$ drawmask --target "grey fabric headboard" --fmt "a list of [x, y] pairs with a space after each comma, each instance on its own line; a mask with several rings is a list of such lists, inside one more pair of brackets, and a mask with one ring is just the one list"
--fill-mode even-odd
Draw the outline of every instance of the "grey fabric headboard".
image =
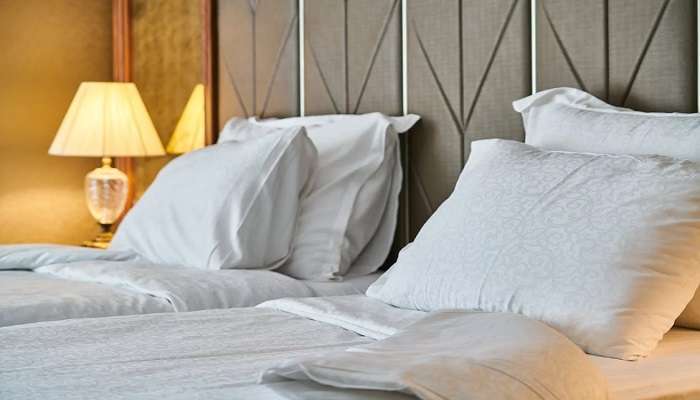
[[697, 0], [219, 0], [215, 2], [216, 33], [217, 105], [219, 126], [233, 115], [292, 116], [303, 114], [382, 112], [395, 115], [407, 112], [422, 115], [422, 120], [402, 144], [406, 174], [397, 244], [401, 245], [412, 239], [425, 221], [449, 194], [467, 158], [472, 140], [495, 137], [522, 140], [524, 135], [520, 116], [513, 111], [510, 102], [535, 91], [558, 86], [580, 87], [611, 103], [642, 110], [697, 112], [698, 84]]

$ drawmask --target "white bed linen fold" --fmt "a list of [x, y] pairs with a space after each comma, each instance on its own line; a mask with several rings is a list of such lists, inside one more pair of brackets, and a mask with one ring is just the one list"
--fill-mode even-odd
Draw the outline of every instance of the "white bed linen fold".
[[84, 261], [129, 261], [137, 260], [141, 257], [132, 252], [126, 251], [102, 250], [72, 246], [45, 244], [20, 244], [18, 245], [0, 245], [0, 271], [5, 270], [32, 270], [44, 266], [57, 263], [66, 263]]
[[396, 308], [373, 298], [362, 295], [354, 295], [352, 296], [336, 296], [292, 299], [288, 298], [267, 301], [256, 307], [263, 308], [270, 308], [289, 313], [313, 320], [338, 326], [368, 337], [379, 340], [390, 336], [426, 316], [426, 312]]
[[56, 264], [36, 269], [40, 273], [48, 273], [54, 276], [72, 280], [100, 283], [116, 287], [126, 288], [135, 292], [165, 299], [173, 305], [174, 310], [180, 312], [208, 309], [252, 306], [273, 298], [286, 297], [302, 297], [313, 296], [312, 292], [303, 282], [278, 273], [264, 270], [204, 270], [173, 266], [167, 266], [148, 263], [120, 262], [80, 262], [67, 264]]
[[37, 322], [74, 318], [88, 318], [123, 315], [157, 313], [174, 311], [173, 307], [167, 300], [121, 288], [87, 282], [73, 281], [29, 271], [0, 271], [0, 327]]
[[42, 245], [0, 245], [0, 327], [28, 323], [66, 319], [110, 316], [253, 306], [265, 301], [276, 298], [361, 294], [380, 274], [345, 279], [340, 282], [315, 282], [298, 280], [276, 272], [263, 270], [222, 270], [210, 271], [178, 266], [153, 264], [126, 252], [105, 251], [68, 246]]
[[[249, 399], [274, 400], [294, 398], [305, 399], [405, 399], [406, 395], [365, 391], [338, 392], [318, 385], [280, 382], [261, 385], [255, 384], [261, 372], [276, 366], [283, 360], [307, 359], [327, 353], [371, 343], [372, 339], [357, 334], [341, 321], [351, 321], [364, 331], [372, 331], [376, 325], [384, 325], [386, 329], [398, 329], [421, 314], [407, 315], [392, 307], [382, 307], [357, 296], [329, 298], [316, 304], [305, 300], [272, 302], [262, 307], [88, 319], [78, 319], [14, 326], [0, 329], [0, 396], [3, 400], [26, 399], [159, 399]], [[488, 325], [477, 323], [473, 328], [482, 332], [479, 340], [485, 340], [491, 332]], [[319, 321], [331, 319], [322, 315], [332, 312], [340, 325]], [[507, 336], [518, 337], [521, 330], [499, 330]], [[269, 306], [299, 311], [303, 316], [273, 309]], [[365, 327], [361, 319], [367, 307], [371, 308]], [[448, 335], [435, 341], [449, 344], [454, 335]], [[357, 310], [350, 307], [351, 301], [357, 301]], [[469, 340], [470, 335], [460, 335], [461, 341]], [[305, 316], [316, 315], [317, 322]], [[422, 335], [435, 329], [418, 332]]]
[[384, 340], [302, 360], [292, 360], [265, 371], [259, 380], [264, 383], [288, 380], [313, 382], [340, 389], [359, 389], [409, 393], [426, 400], [494, 400], [499, 399], [540, 400], [563, 400], [570, 399], [607, 400], [607, 386], [604, 378], [579, 347], [564, 336], [542, 323], [517, 314], [450, 311], [431, 314], [394, 335]]
[[0, 328], [0, 398], [4, 400], [145, 399], [280, 399], [268, 388], [255, 385], [259, 373], [284, 359], [311, 355], [367, 343], [372, 340], [345, 329], [268, 308], [239, 308], [224, 310], [210, 310], [182, 313], [167, 313], [87, 319], [78, 319], [29, 324]]

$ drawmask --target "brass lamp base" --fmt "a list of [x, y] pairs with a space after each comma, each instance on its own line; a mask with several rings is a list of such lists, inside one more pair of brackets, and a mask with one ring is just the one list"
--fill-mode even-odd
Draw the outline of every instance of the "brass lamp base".
[[95, 239], [83, 242], [81, 246], [85, 247], [102, 249], [106, 249], [108, 248], [113, 237], [113, 234], [110, 230], [112, 224], [100, 224], [103, 230], [100, 234], [97, 235]]

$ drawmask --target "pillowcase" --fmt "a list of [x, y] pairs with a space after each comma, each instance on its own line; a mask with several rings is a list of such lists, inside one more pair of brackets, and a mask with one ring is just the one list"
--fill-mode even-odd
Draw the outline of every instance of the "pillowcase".
[[[302, 201], [298, 233], [294, 240], [292, 256], [278, 271], [297, 278], [312, 280], [340, 280], [344, 275], [353, 276], [365, 275], [376, 271], [384, 262], [391, 248], [397, 221], [398, 200], [402, 179], [397, 133], [407, 131], [419, 118], [414, 115], [403, 117], [388, 117], [378, 113], [361, 115], [333, 115], [256, 121], [259, 125], [281, 127], [304, 126], [317, 149], [319, 156], [317, 178], [309, 196]], [[225, 127], [219, 140], [224, 141], [234, 138], [239, 134]]]
[[700, 280], [700, 164], [657, 156], [603, 155], [542, 151], [526, 144], [502, 140], [484, 140], [472, 143], [472, 153], [454, 191], [422, 228], [412, 244], [403, 249], [395, 265], [368, 289], [367, 295], [398, 307], [428, 311], [453, 308], [494, 312], [515, 312], [542, 321], [557, 329], [589, 353], [628, 360], [649, 355], [691, 298]]
[[[662, 113], [650, 113], [638, 112], [610, 105], [583, 91], [570, 88], [556, 88], [541, 92], [514, 102], [515, 110], [522, 113], [526, 134], [526, 143], [545, 149], [566, 151], [617, 154], [654, 154], [700, 162], [700, 114]], [[677, 321], [677, 325], [700, 330], [700, 287], [694, 297]]]
[[277, 128], [258, 126], [243, 120], [235, 120], [229, 126], [241, 131], [240, 139], [212, 146], [178, 157], [161, 170], [156, 179], [143, 196], [129, 212], [117, 232], [110, 248], [117, 250], [130, 250], [155, 263], [174, 264], [206, 269], [239, 268], [259, 268], [270, 269], [280, 266], [289, 256], [296, 225], [300, 201], [306, 196], [312, 183], [312, 176], [317, 158], [314, 147], [301, 127]]
[[660, 113], [650, 113], [638, 112], [610, 105], [581, 90], [569, 88], [556, 88], [543, 91], [513, 102], [514, 109], [522, 114], [526, 133], [526, 143], [543, 149], [580, 152], [615, 154], [638, 154], [661, 155], [700, 162], [700, 114]]

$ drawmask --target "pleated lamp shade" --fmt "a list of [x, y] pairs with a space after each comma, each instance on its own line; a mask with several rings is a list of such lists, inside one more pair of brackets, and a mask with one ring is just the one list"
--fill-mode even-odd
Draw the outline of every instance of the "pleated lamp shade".
[[104, 157], [120, 157], [155, 156], [164, 154], [162, 144], [136, 87], [133, 83], [101, 82], [84, 82], [80, 86], [59, 129], [49, 150], [49, 154], [65, 156]]
[[167, 146], [167, 152], [171, 154], [181, 154], [201, 148], [205, 147], [205, 101], [204, 86], [198, 83], [195, 87], [186, 105]]

